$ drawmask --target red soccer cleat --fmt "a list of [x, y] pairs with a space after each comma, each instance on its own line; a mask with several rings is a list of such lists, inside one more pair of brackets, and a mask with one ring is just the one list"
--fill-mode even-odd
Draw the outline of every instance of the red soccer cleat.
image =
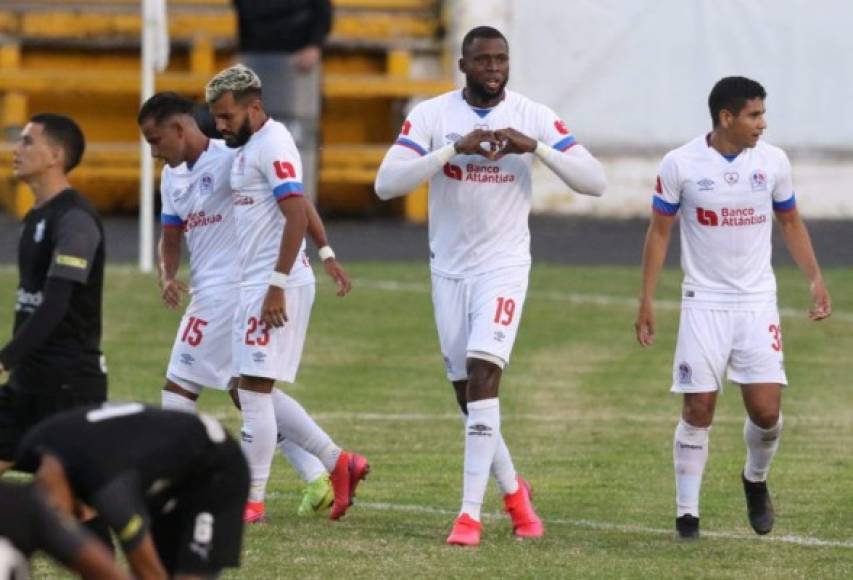
[[537, 538], [544, 535], [544, 525], [535, 511], [532, 502], [532, 491], [529, 483], [517, 475], [518, 489], [515, 493], [504, 495], [504, 501], [505, 511], [509, 514], [512, 521], [514, 535], [520, 538]]
[[334, 500], [330, 514], [330, 519], [337, 520], [344, 516], [351, 505], [355, 496], [355, 491], [360, 481], [366, 478], [370, 470], [370, 466], [365, 457], [354, 453], [342, 451], [337, 461], [335, 468], [330, 475], [331, 482], [334, 492]]
[[259, 502], [252, 502], [250, 501], [246, 503], [244, 511], [243, 521], [247, 524], [253, 524], [265, 521], [265, 506], [263, 501]]
[[482, 526], [481, 523], [470, 517], [467, 513], [462, 513], [455, 521], [451, 532], [446, 541], [447, 545], [470, 546], [479, 546]]

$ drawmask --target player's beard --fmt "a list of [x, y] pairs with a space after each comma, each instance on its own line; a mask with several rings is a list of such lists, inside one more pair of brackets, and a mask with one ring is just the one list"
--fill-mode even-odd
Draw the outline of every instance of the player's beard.
[[486, 88], [485, 84], [478, 83], [469, 77], [466, 77], [466, 86], [469, 91], [477, 100], [484, 101], [490, 101], [502, 95], [508, 81], [508, 75], [494, 92]]
[[246, 144], [252, 135], [251, 125], [248, 115], [236, 133], [229, 135], [224, 135], [224, 140], [227, 146], [231, 148], [239, 148]]

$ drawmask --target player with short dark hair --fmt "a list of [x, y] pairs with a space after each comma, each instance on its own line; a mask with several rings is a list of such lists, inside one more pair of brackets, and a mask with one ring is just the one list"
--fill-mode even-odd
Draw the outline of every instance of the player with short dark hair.
[[45, 495], [35, 484], [17, 485], [0, 482], [0, 538], [6, 538], [27, 560], [35, 551], [42, 551], [67, 568], [78, 573], [85, 578], [127, 578], [127, 574], [116, 564], [111, 554], [99, 541], [78, 525], [74, 519], [59, 513], [48, 505]]
[[787, 384], [775, 279], [771, 263], [773, 215], [791, 255], [809, 282], [813, 305], [808, 317], [818, 321], [831, 314], [831, 302], [807, 230], [797, 210], [790, 163], [784, 151], [759, 139], [765, 128], [765, 90], [757, 81], [742, 77], [721, 78], [709, 95], [709, 107], [713, 121], [713, 130], [666, 154], [661, 164], [653, 197], [653, 211], [644, 246], [641, 298], [634, 329], [641, 346], [651, 346], [655, 337], [653, 297], [677, 213], [681, 214], [681, 260], [684, 273], [680, 321], [670, 391], [683, 394], [681, 418], [676, 427], [673, 446], [676, 487], [676, 527], [678, 538], [689, 539], [699, 537], [699, 501], [702, 478], [708, 455], [709, 434], [718, 395], [722, 390], [726, 379], [739, 385], [747, 414], [743, 430], [747, 453], [741, 476], [750, 524], [757, 534], [770, 533], [774, 522], [774, 510], [766, 482], [770, 466], [779, 444], [783, 423], [781, 411], [782, 387]]
[[551, 109], [505, 88], [509, 77], [509, 50], [505, 37], [495, 28], [480, 26], [465, 34], [459, 66], [466, 78], [465, 87], [419, 103], [410, 113], [395, 144], [387, 151], [376, 178], [375, 190], [382, 200], [404, 195], [429, 179], [429, 238], [435, 318], [448, 379], [452, 382], [459, 405], [466, 417], [463, 504], [447, 542], [456, 545], [478, 545], [481, 534], [480, 512], [491, 470], [504, 496], [504, 507], [511, 517], [516, 537], [540, 537], [545, 530], [533, 507], [529, 485], [516, 472], [501, 431], [498, 389], [516, 337], [527, 289], [531, 259], [528, 221], [532, 195], [531, 168], [537, 157], [573, 190], [587, 195], [600, 196], [607, 185], [601, 164], [578, 142], [560, 118]]
[[[151, 147], [152, 155], [165, 162], [161, 178], [162, 228], [159, 245], [161, 294], [167, 307], [177, 308], [187, 287], [177, 278], [181, 257], [181, 246], [184, 241], [189, 253], [190, 289], [191, 300], [182, 319], [174, 342], [161, 399], [163, 408], [193, 411], [202, 388], [227, 389], [239, 408], [236, 390], [239, 372], [234, 363], [234, 355], [244, 338], [236, 319], [240, 293], [239, 253], [229, 173], [236, 152], [217, 139], [209, 139], [196, 123], [194, 102], [175, 93], [158, 93], [144, 103], [138, 116], [141, 131]], [[318, 458], [281, 434], [287, 431], [287, 416], [275, 415], [279, 428], [279, 448], [307, 484], [297, 514], [309, 515], [331, 506], [333, 495], [328, 472]], [[333, 255], [322, 259], [324, 269], [338, 286], [338, 296], [346, 296], [351, 286], [348, 276]], [[319, 248], [328, 248], [328, 240], [322, 220], [310, 202], [308, 232]], [[274, 406], [281, 411], [283, 393]]]
[[13, 339], [0, 350], [0, 372], [10, 370], [9, 382], [0, 389], [0, 471], [5, 470], [13, 457], [16, 444], [25, 431], [43, 418], [64, 409], [106, 400], [107, 388], [106, 367], [100, 350], [102, 294], [105, 255], [103, 230], [100, 218], [90, 203], [69, 184], [67, 173], [79, 163], [85, 148], [82, 132], [73, 120], [60, 115], [42, 114], [33, 116], [24, 128], [13, 149], [14, 176], [28, 184], [34, 195], [36, 203], [23, 219], [18, 254], [19, 281]]
[[166, 574], [184, 577], [208, 577], [217, 575], [223, 568], [239, 566], [243, 527], [242, 514], [248, 491], [248, 469], [240, 447], [215, 419], [207, 416], [152, 408], [138, 403], [124, 403], [82, 408], [64, 412], [45, 420], [30, 431], [20, 445], [16, 468], [36, 473], [36, 480], [47, 493], [51, 504], [67, 514], [78, 512], [81, 505], [90, 506], [109, 524], [121, 543], [133, 571], [139, 578], [164, 578]]

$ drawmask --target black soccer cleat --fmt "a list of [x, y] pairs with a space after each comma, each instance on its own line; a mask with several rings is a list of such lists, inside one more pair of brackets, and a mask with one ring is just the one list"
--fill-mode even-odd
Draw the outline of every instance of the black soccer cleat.
[[675, 522], [676, 528], [676, 539], [683, 540], [695, 540], [699, 538], [699, 518], [696, 517], [690, 514], [686, 514], [676, 518]]
[[751, 526], [756, 533], [760, 535], [768, 534], [772, 529], [775, 517], [775, 513], [766, 482], [749, 482], [742, 473], [742, 481], [747, 504], [748, 518]]

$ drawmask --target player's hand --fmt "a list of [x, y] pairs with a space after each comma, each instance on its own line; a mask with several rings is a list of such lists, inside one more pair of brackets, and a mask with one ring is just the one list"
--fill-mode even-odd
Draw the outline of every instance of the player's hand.
[[326, 272], [332, 279], [337, 286], [338, 290], [336, 294], [339, 297], [345, 297], [351, 290], [351, 281], [347, 273], [335, 258], [330, 258], [323, 261], [323, 265]]
[[306, 73], [316, 66], [321, 59], [322, 54], [320, 46], [310, 45], [295, 52], [291, 57], [293, 62], [299, 70]]
[[182, 295], [187, 292], [187, 286], [182, 282], [173, 278], [162, 278], [159, 280], [159, 284], [161, 291], [161, 295], [167, 307], [174, 309], [180, 306]]
[[830, 316], [832, 311], [831, 298], [821, 278], [810, 285], [810, 291], [813, 303], [812, 307], [809, 311], [809, 318], [814, 321], [818, 321], [826, 318]]
[[276, 328], [283, 327], [287, 320], [285, 305], [285, 295], [283, 289], [275, 286], [270, 286], [267, 292], [262, 306], [261, 319], [268, 325]]
[[495, 161], [509, 154], [516, 154], [531, 153], [536, 150], [537, 142], [533, 139], [513, 128], [506, 128], [495, 131], [494, 135], [498, 141], [498, 147], [491, 158]]
[[645, 347], [650, 346], [654, 343], [655, 337], [655, 321], [652, 303], [643, 301], [640, 305], [635, 323], [635, 329], [636, 337], [641, 346]]
[[491, 160], [498, 150], [499, 142], [492, 131], [480, 129], [476, 129], [454, 142], [455, 151], [460, 154], [479, 155]]

